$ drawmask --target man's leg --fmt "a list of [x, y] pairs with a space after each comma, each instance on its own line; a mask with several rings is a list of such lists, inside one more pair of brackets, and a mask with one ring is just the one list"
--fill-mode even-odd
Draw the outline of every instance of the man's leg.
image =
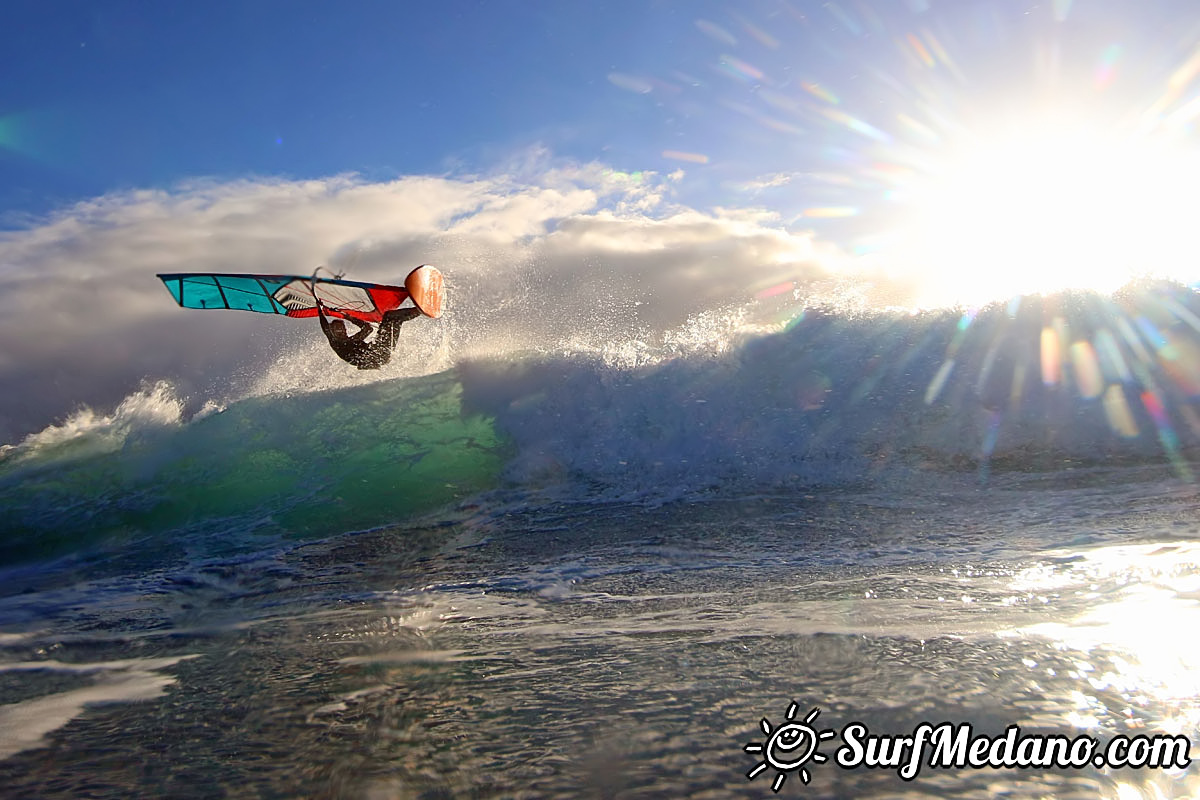
[[421, 315], [420, 309], [411, 308], [400, 308], [385, 312], [379, 330], [378, 340], [387, 342], [389, 350], [394, 349], [398, 339], [401, 325], [405, 322]]
[[402, 323], [421, 315], [421, 311], [414, 307], [405, 307], [391, 310], [384, 313], [383, 318], [384, 321], [396, 320]]

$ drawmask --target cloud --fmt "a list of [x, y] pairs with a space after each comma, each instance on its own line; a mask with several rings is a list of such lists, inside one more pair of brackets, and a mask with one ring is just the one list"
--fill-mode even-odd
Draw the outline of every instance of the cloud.
[[724, 184], [729, 188], [736, 191], [754, 194], [769, 189], [777, 188], [788, 185], [792, 181], [793, 175], [786, 173], [774, 173], [746, 181], [730, 182]]
[[451, 309], [442, 322], [418, 322], [393, 370], [449, 365], [460, 357], [507, 351], [660, 337], [696, 314], [747, 303], [766, 286], [830, 279], [824, 263], [837, 254], [805, 232], [787, 231], [774, 215], [753, 208], [698, 211], [669, 202], [674, 176], [623, 173], [595, 164], [547, 167], [537, 156], [506, 173], [486, 176], [409, 176], [386, 182], [368, 182], [352, 175], [305, 181], [278, 180], [196, 181], [172, 189], [112, 194], [70, 207], [33, 228], [0, 234], [0, 441], [12, 441], [85, 405], [111, 408], [143, 381], [171, 380], [194, 402], [231, 397], [272, 384], [263, 375], [322, 376], [341, 382], [378, 379], [349, 369], [330, 353], [314, 324], [245, 313], [180, 310], [155, 277], [156, 272], [195, 271], [308, 273], [323, 263], [359, 279], [397, 282], [418, 263], [435, 263], [447, 274]]

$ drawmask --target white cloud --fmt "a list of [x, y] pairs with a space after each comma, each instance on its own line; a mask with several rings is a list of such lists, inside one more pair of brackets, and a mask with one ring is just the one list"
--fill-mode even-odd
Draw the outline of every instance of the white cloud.
[[726, 184], [730, 189], [742, 192], [751, 193], [757, 193], [767, 189], [778, 188], [789, 184], [793, 176], [787, 173], [774, 173], [776, 174], [765, 175], [752, 180], [737, 182], [730, 182]]
[[168, 191], [140, 191], [109, 195], [68, 208], [36, 227], [0, 236], [0, 442], [36, 430], [83, 404], [111, 408], [143, 380], [170, 379], [195, 402], [237, 393], [258, 382], [264, 370], [303, 362], [306, 373], [338, 376], [337, 380], [368, 380], [329, 353], [315, 324], [243, 313], [190, 311], [176, 307], [154, 273], [184, 271], [307, 273], [329, 262], [360, 280], [398, 281], [417, 263], [436, 263], [448, 276], [451, 310], [441, 323], [420, 321], [406, 338], [394, 370], [413, 369], [436, 348], [440, 367], [462, 356], [507, 349], [662, 336], [695, 314], [748, 302], [763, 286], [828, 278], [817, 262], [825, 256], [809, 234], [786, 231], [774, 216], [760, 210], [726, 209], [704, 212], [670, 204], [671, 177], [623, 173], [595, 164], [534, 169], [535, 157], [508, 174], [474, 177], [411, 176], [375, 184], [350, 176], [304, 181], [263, 180], [195, 181]]

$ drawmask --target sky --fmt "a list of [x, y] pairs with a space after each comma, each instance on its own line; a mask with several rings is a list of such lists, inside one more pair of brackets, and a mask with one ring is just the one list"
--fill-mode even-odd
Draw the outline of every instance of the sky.
[[0, 348], [0, 442], [12, 442], [85, 406], [111, 408], [144, 381], [169, 380], [190, 397], [206, 397], [259, 384], [272, 369], [305, 380], [329, 368], [307, 332], [243, 314], [216, 321], [175, 308], [153, 274], [174, 271], [310, 272], [318, 263], [339, 266], [366, 280], [395, 280], [423, 261], [443, 267], [457, 299], [452, 318], [430, 335], [462, 355], [494, 348], [678, 336], [699, 318], [778, 296], [853, 295], [873, 304], [980, 302], [1020, 291], [1081, 284], [1110, 289], [1140, 270], [1191, 275], [1188, 223], [1198, 209], [1193, 127], [1200, 110], [1200, 8], [1182, 0], [947, 0], [508, 2], [210, 2], [195, 4], [15, 0], [0, 31]]
[[[1059, 69], [1065, 82], [1084, 72], [1083, 87], [1096, 95], [1124, 90], [1117, 76], [1144, 92], [1143, 75], [1169, 71], [1194, 48], [1198, 15], [1182, 0], [1019, 2], [1015, 0], [844, 0], [840, 2], [635, 0], [570, 4], [539, 2], [354, 3], [270, 2], [168, 5], [139, 2], [18, 2], [8, 5], [0, 69], [8, 77], [0, 91], [0, 211], [8, 228], [81, 199], [125, 189], [164, 187], [193, 177], [240, 178], [249, 175], [315, 178], [351, 172], [374, 178], [452, 170], [484, 170], [520, 147], [547, 146], [559, 157], [602, 161], [626, 172], [692, 167], [697, 202], [726, 202], [757, 182], [805, 173], [844, 172], [883, 138], [902, 139], [894, 118], [900, 110], [921, 124], [922, 103], [964, 121], [979, 105], [1025, 104], [1045, 86], [1048, 58], [1073, 62]], [[808, 206], [792, 189], [776, 200], [792, 214]], [[1079, 95], [1065, 90], [1056, 102]]]

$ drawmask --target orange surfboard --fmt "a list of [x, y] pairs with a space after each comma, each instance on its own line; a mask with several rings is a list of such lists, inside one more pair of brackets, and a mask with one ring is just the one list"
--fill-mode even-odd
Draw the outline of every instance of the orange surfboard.
[[423, 265], [413, 270], [405, 280], [405, 286], [417, 308], [425, 315], [432, 318], [439, 318], [442, 314], [445, 301], [445, 292], [443, 275], [437, 268], [427, 265]]

